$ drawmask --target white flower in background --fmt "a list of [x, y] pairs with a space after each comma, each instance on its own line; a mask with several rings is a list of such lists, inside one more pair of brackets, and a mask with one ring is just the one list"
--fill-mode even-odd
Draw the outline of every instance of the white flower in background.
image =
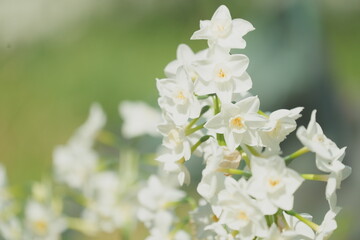
[[164, 71], [166, 76], [169, 78], [175, 78], [177, 72], [179, 68], [184, 68], [192, 82], [196, 83], [199, 77], [196, 70], [196, 62], [200, 60], [204, 60], [205, 59], [207, 55], [208, 49], [204, 50], [201, 51], [195, 54], [194, 53], [188, 45], [184, 44], [180, 44], [177, 49], [177, 59], [171, 62], [166, 66]]
[[115, 172], [109, 171], [105, 171], [93, 175], [86, 184], [84, 192], [87, 202], [86, 207], [81, 217], [86, 221], [91, 223], [101, 231], [110, 233], [121, 227], [135, 216], [134, 209], [135, 205], [131, 204], [131, 199], [122, 192], [121, 180]]
[[238, 181], [237, 181], [231, 177], [227, 177], [225, 180], [225, 189], [220, 192], [218, 197], [219, 201], [219, 206], [222, 206], [223, 211], [218, 222], [226, 225], [229, 229], [239, 231], [238, 238], [246, 240], [251, 240], [256, 236], [261, 237], [265, 237], [267, 233], [267, 227], [264, 216], [258, 207], [256, 202], [248, 196], [246, 192], [247, 186], [247, 182], [242, 178]]
[[177, 189], [178, 184], [169, 176], [161, 178], [155, 175], [151, 175], [147, 181], [147, 185], [138, 192], [138, 200], [141, 206], [138, 210], [138, 217], [147, 227], [151, 227], [156, 217], [157, 212], [166, 210], [171, 207], [171, 203], [180, 201], [182, 199], [186, 196], [184, 192]]
[[170, 213], [165, 211], [161, 211], [156, 214], [154, 221], [154, 225], [150, 230], [150, 236], [149, 236], [144, 240], [190, 240], [191, 238], [189, 234], [182, 230], [179, 230], [175, 232], [171, 230], [172, 224], [173, 226], [174, 216]]
[[297, 136], [304, 146], [308, 148], [311, 151], [316, 153], [316, 164], [320, 171], [329, 172], [336, 171], [336, 168], [334, 169], [333, 163], [338, 156], [341, 155], [345, 148], [339, 149], [336, 144], [325, 136], [321, 127], [316, 121], [316, 110], [314, 110], [311, 115], [311, 118], [307, 128], [302, 126], [298, 128], [297, 132]]
[[199, 61], [196, 68], [201, 80], [197, 82], [195, 92], [199, 95], [203, 95], [216, 93], [222, 103], [230, 103], [232, 100], [233, 93], [246, 93], [252, 86], [252, 82], [250, 77], [247, 73], [246, 70], [249, 64], [249, 58], [241, 54], [230, 55], [226, 49], [217, 46], [209, 51], [209, 55], [207, 60]]
[[300, 113], [303, 109], [303, 107], [298, 107], [290, 110], [284, 109], [276, 110], [270, 114], [265, 125], [260, 133], [261, 135], [261, 139], [264, 145], [272, 149], [276, 150], [280, 148], [279, 144], [286, 139], [286, 136], [296, 129], [297, 124], [295, 120], [302, 116]]
[[241, 144], [247, 144], [253, 146], [257, 146], [262, 145], [258, 132], [260, 128], [264, 126], [265, 118], [261, 116], [257, 113], [259, 109], [260, 100], [256, 97], [249, 97], [242, 100], [235, 104], [223, 104], [220, 113], [211, 118], [205, 125], [204, 127], [217, 133], [223, 134], [227, 145], [230, 151], [234, 150]]
[[283, 159], [277, 155], [266, 159], [253, 156], [251, 159], [251, 168], [252, 176], [248, 182], [248, 193], [257, 200], [258, 205], [265, 215], [271, 215], [276, 213], [279, 208], [286, 210], [291, 210], [293, 207], [294, 197], [293, 195], [304, 180], [298, 173], [293, 170], [286, 167]]
[[211, 19], [212, 20], [208, 20], [200, 21], [200, 30], [196, 31], [192, 36], [191, 39], [207, 39], [210, 47], [216, 44], [225, 48], [241, 48], [241, 49], [246, 47], [246, 43], [243, 36], [254, 29], [253, 25], [247, 21], [240, 19], [236, 19], [232, 20], [229, 10], [226, 6], [222, 5], [215, 12]]
[[200, 199], [199, 202], [198, 207], [194, 210], [190, 212], [189, 211], [190, 218], [190, 222], [192, 225], [195, 232], [196, 239], [215, 239], [216, 235], [215, 231], [211, 229], [212, 230], [208, 229], [208, 226], [212, 225], [217, 219], [212, 210], [211, 205], [207, 203], [204, 199]]
[[26, 205], [25, 214], [25, 224], [28, 236], [32, 236], [28, 239], [34, 239], [55, 240], [60, 239], [61, 234], [66, 228], [66, 222], [64, 218], [54, 209], [50, 206], [31, 200], [29, 200]]
[[97, 161], [97, 153], [92, 149], [96, 136], [105, 124], [106, 118], [99, 104], [93, 104], [90, 110], [90, 114], [86, 122], [78, 129], [70, 140], [69, 140], [67, 145], [57, 147], [53, 153], [53, 162], [55, 177], [59, 182], [62, 182], [74, 188], [80, 188], [85, 184], [87, 180], [96, 170], [98, 162]]
[[326, 214], [323, 221], [320, 226], [316, 233], [316, 235], [315, 240], [324, 240], [328, 239], [335, 230], [337, 228], [337, 224], [335, 218], [338, 213], [339, 213], [340, 209], [341, 208], [337, 208], [333, 210], [330, 209]]
[[177, 72], [175, 79], [161, 79], [157, 80], [157, 87], [160, 94], [159, 104], [162, 109], [167, 112], [174, 122], [178, 125], [182, 125], [186, 124], [189, 118], [195, 118], [199, 116], [201, 109], [200, 103], [199, 102], [193, 91], [193, 84], [189, 78], [189, 77], [183, 68], [180, 68]]
[[15, 217], [11, 217], [11, 218], [5, 221], [2, 221], [0, 225], [0, 238], [3, 237], [3, 239], [10, 240], [20, 240], [24, 239], [25, 235], [24, 237], [23, 227], [19, 219]]
[[133, 138], [147, 134], [154, 136], [158, 136], [159, 134], [156, 129], [157, 129], [157, 125], [161, 122], [161, 115], [158, 110], [151, 107], [145, 103], [140, 101], [122, 101], [119, 106], [119, 111], [120, 115], [124, 121], [122, 127], [122, 135], [126, 138]]

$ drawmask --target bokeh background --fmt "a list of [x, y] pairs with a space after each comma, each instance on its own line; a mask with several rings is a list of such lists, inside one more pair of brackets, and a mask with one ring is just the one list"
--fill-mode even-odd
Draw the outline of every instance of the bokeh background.
[[[226, 4], [230, 9], [233, 17], [246, 19], [255, 25], [256, 30], [246, 35], [247, 47], [243, 52], [250, 57], [249, 72], [254, 82], [253, 93], [259, 95], [262, 110], [266, 111], [301, 106], [305, 107], [300, 124], [307, 125], [312, 109], [318, 109], [317, 117], [326, 134], [340, 146], [348, 146], [345, 164], [352, 166], [353, 174], [345, 181], [339, 194], [339, 204], [344, 208], [338, 217], [339, 227], [333, 239], [359, 239], [360, 191], [360, 90], [360, 0], [274, 0], [270, 1], [256, 0], [233, 0], [229, 1], [207, 0], [60, 0], [56, 1], [40, 0], [0, 0], [0, 162], [7, 167], [11, 185], [26, 185], [50, 171], [53, 147], [66, 142], [76, 128], [85, 120], [90, 105], [95, 101], [101, 103], [108, 115], [108, 129], [120, 134], [121, 119], [118, 114], [118, 103], [123, 100], [144, 100], [155, 107], [157, 98], [155, 77], [163, 77], [163, 69], [167, 63], [175, 58], [176, 47], [181, 43], [189, 44], [196, 51], [206, 47], [206, 41], [190, 41], [190, 36], [198, 27], [200, 19], [209, 19], [220, 4]], [[305, 184], [311, 190], [300, 192], [297, 204], [300, 209], [309, 209], [308, 213], [324, 214], [327, 207], [322, 183]], [[300, 158], [293, 167], [305, 171], [314, 162], [311, 156]], [[284, 152], [289, 153], [301, 146], [293, 135]]]

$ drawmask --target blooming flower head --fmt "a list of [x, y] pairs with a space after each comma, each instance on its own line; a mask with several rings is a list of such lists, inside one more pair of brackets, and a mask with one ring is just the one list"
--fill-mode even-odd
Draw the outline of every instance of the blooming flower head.
[[200, 30], [196, 31], [192, 36], [191, 39], [207, 39], [210, 47], [214, 46], [215, 44], [228, 49], [233, 48], [238, 48], [243, 49], [246, 45], [245, 39], [244, 41], [243, 36], [254, 29], [253, 25], [247, 21], [240, 19], [236, 19], [232, 20], [229, 10], [226, 6], [222, 5], [215, 12], [211, 19], [212, 20], [205, 20], [200, 22]]
[[255, 197], [258, 203], [258, 205], [262, 210], [264, 214], [268, 215], [275, 214], [279, 208], [286, 210], [291, 210], [293, 207], [294, 197], [293, 195], [303, 181], [299, 174], [293, 170], [286, 167], [283, 159], [277, 155], [266, 159], [253, 156], [251, 160], [251, 168], [252, 176], [249, 180], [248, 185], [248, 191], [251, 196]]
[[265, 118], [261, 116], [257, 113], [259, 109], [259, 105], [260, 103], [258, 97], [249, 97], [242, 100], [235, 104], [223, 104], [221, 111], [207, 122], [205, 128], [212, 130], [217, 133], [224, 134], [225, 140], [228, 147], [231, 151], [235, 150], [240, 144], [247, 144], [253, 146], [257, 146], [262, 145], [258, 132], [265, 122]]

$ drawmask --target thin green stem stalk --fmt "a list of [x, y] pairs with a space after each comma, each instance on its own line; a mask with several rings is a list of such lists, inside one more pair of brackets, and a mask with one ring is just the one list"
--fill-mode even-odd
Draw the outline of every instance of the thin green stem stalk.
[[284, 159], [286, 163], [286, 165], [289, 165], [294, 159], [303, 155], [304, 154], [309, 152], [310, 150], [306, 147], [304, 147], [300, 149], [289, 155], [284, 158]]

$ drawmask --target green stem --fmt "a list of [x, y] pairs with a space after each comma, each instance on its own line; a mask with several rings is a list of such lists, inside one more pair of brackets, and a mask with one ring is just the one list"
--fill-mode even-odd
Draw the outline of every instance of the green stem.
[[252, 176], [252, 174], [248, 172], [242, 170], [229, 168], [219, 168], [218, 171], [221, 172], [233, 175], [242, 175], [248, 178]]
[[251, 169], [251, 164], [250, 160], [247, 155], [245, 151], [239, 146], [237, 149], [241, 155], [242, 159], [244, 159], [246, 164], [249, 169]]
[[286, 165], [290, 164], [295, 158], [299, 157], [304, 154], [309, 152], [310, 150], [306, 147], [304, 147], [300, 149], [289, 155], [284, 158]]
[[301, 178], [302, 177], [307, 180], [320, 181], [322, 181], [327, 182], [329, 178], [329, 175], [323, 174], [301, 174]]
[[202, 124], [190, 129], [186, 129], [185, 131], [185, 135], [187, 136], [190, 135], [195, 132], [204, 128], [205, 123]]
[[186, 131], [190, 129], [191, 129], [192, 126], [200, 119], [202, 115], [206, 113], [210, 108], [210, 107], [210, 106], [208, 105], [204, 106], [201, 110], [201, 111], [199, 115], [200, 116], [190, 121], [188, 125], [187, 125], [185, 129], [186, 129]]
[[261, 154], [257, 152], [257, 151], [254, 147], [247, 145], [246, 146], [250, 152], [250, 153], [254, 155], [254, 156], [261, 157]]
[[224, 135], [222, 134], [216, 134], [216, 138], [218, 142], [219, 145], [222, 146], [226, 146], [226, 142], [224, 138]]
[[291, 211], [284, 211], [288, 214], [295, 217], [310, 227], [315, 231], [318, 231], [319, 227], [320, 226], [315, 223], [305, 218], [299, 214], [295, 212], [290, 210]]
[[221, 110], [221, 103], [217, 95], [214, 95], [213, 102], [214, 100], [214, 113], [215, 115], [219, 113]]

